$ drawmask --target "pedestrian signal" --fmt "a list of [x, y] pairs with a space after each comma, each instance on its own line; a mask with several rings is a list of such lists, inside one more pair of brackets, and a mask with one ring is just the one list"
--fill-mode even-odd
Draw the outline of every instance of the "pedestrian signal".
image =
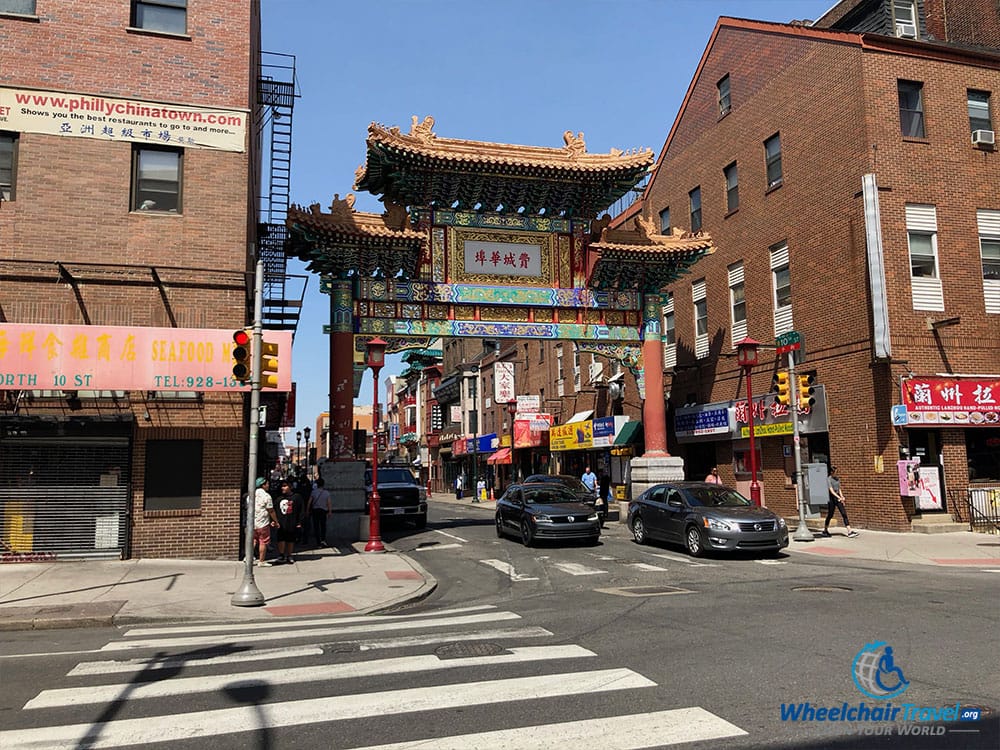
[[279, 349], [278, 344], [269, 342], [262, 342], [261, 347], [261, 359], [260, 388], [278, 388], [278, 374], [279, 364], [278, 357]]
[[790, 405], [791, 401], [791, 396], [789, 376], [788, 371], [780, 371], [774, 375], [772, 382], [772, 390], [776, 395], [777, 402], [784, 405]]
[[805, 409], [809, 408], [815, 403], [814, 392], [815, 376], [811, 374], [797, 375], [797, 380], [798, 404], [800, 409]]
[[244, 383], [249, 382], [252, 377], [252, 368], [251, 335], [246, 329], [241, 329], [233, 332], [233, 340], [235, 344], [232, 353], [232, 358], [234, 362], [232, 370], [234, 378], [239, 382]]

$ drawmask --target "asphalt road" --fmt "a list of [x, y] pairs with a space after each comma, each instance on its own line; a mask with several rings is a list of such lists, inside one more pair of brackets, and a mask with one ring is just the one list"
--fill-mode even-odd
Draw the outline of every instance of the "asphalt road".
[[[348, 627], [345, 619], [276, 623], [281, 639], [265, 641], [249, 624], [193, 632], [190, 627], [121, 631], [114, 629], [0, 634], [0, 747], [112, 747], [325, 748], [411, 747], [392, 743], [425, 738], [421, 747], [438, 749], [565, 747], [576, 736], [603, 749], [651, 747], [734, 748], [999, 748], [996, 576], [978, 571], [790, 556], [767, 560], [746, 556], [693, 560], [674, 547], [637, 545], [620, 525], [610, 524], [599, 546], [564, 544], [524, 548], [516, 539], [497, 539], [489, 509], [433, 503], [428, 530], [385, 528], [383, 536], [438, 578], [438, 591], [416, 605]], [[862, 696], [852, 679], [852, 662], [862, 646], [876, 640], [890, 644], [910, 686], [893, 705], [987, 707], [986, 721], [945, 723], [781, 721], [781, 706], [809, 702], [813, 708], [885, 704]], [[941, 734], [899, 736], [900, 727]], [[858, 734], [859, 728], [893, 734]]]

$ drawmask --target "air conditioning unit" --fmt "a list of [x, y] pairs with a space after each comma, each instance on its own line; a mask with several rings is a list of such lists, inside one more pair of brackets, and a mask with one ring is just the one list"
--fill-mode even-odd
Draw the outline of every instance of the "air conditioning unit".
[[972, 132], [972, 144], [978, 146], [991, 146], [995, 145], [995, 133], [991, 130], [977, 130]]
[[917, 35], [915, 24], [897, 22], [896, 27], [896, 36], [902, 38], [915, 39]]
[[613, 382], [609, 384], [609, 398], [614, 401], [621, 399], [624, 396], [625, 386], [624, 382]]

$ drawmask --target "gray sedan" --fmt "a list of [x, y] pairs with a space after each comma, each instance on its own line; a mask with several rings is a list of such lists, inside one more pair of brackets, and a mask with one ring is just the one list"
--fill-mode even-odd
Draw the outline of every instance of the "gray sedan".
[[557, 484], [541, 483], [512, 484], [497, 502], [495, 518], [496, 531], [498, 538], [508, 534], [517, 534], [524, 545], [529, 546], [542, 539], [585, 539], [597, 544], [601, 531], [600, 520], [593, 507], [578, 501], [576, 494]]
[[702, 556], [707, 551], [764, 551], [775, 553], [789, 545], [788, 534], [785, 520], [767, 508], [759, 507], [733, 489], [721, 485], [698, 482], [678, 482], [652, 486], [629, 505], [628, 524], [637, 542], [643, 544], [654, 539], [682, 544], [693, 557]]

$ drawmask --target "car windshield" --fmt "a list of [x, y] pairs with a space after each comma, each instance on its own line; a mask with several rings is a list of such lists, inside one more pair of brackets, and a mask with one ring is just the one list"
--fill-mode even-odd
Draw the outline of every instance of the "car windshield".
[[573, 503], [578, 502], [577, 498], [571, 493], [559, 487], [548, 487], [544, 488], [524, 488], [523, 493], [525, 503], [529, 505], [542, 505], [568, 503]]
[[[400, 483], [405, 484], [411, 484], [416, 483], [413, 476], [407, 469], [384, 468], [380, 467], [378, 470], [378, 480], [380, 484]], [[365, 480], [366, 484], [371, 484], [371, 471], [367, 470], [365, 474]]]
[[688, 488], [687, 492], [691, 505], [709, 507], [744, 507], [753, 505], [752, 502], [734, 490], [724, 488], [707, 487], [703, 488]]
[[555, 484], [565, 487], [576, 493], [589, 493], [589, 491], [583, 483], [578, 479], [568, 476], [546, 475], [533, 475], [528, 477], [527, 482], [535, 482]]

